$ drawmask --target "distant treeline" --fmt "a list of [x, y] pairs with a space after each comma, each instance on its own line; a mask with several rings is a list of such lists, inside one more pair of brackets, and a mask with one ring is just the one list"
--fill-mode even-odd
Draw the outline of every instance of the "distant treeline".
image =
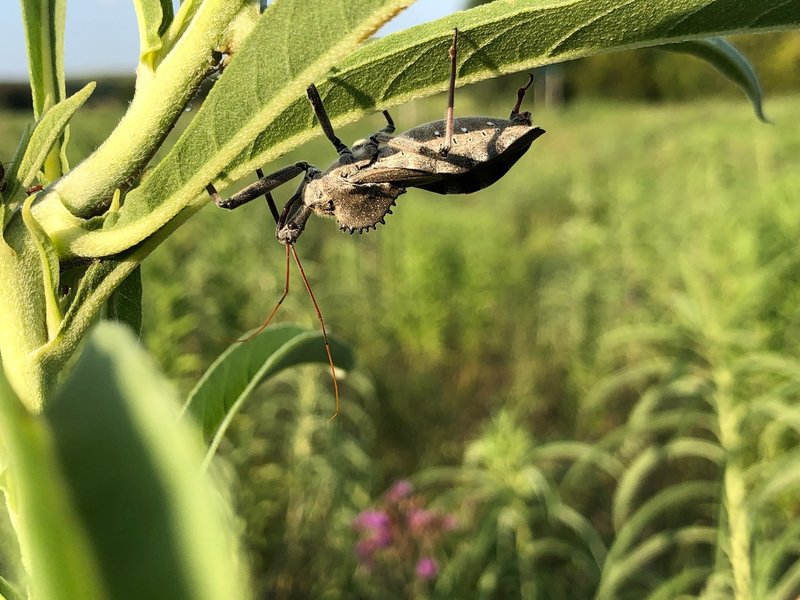
[[[106, 77], [95, 79], [98, 85], [90, 98], [87, 103], [115, 102], [119, 103], [128, 102], [133, 96], [135, 81], [133, 77]], [[0, 83], [0, 108], [11, 110], [30, 111], [32, 107], [31, 91], [28, 84], [21, 82]], [[70, 95], [83, 87], [90, 80], [73, 80], [66, 82], [67, 94]]]
[[[567, 63], [555, 68], [556, 77], [548, 78], [548, 84], [558, 86], [558, 90], [548, 92], [549, 96], [568, 101], [580, 98], [593, 97], [651, 101], [685, 99], [716, 95], [732, 95], [740, 93], [735, 85], [729, 83], [704, 62], [689, 56], [655, 49], [610, 53]], [[743, 52], [755, 67], [766, 94], [782, 93], [800, 90], [800, 31], [734, 37], [730, 40]], [[104, 77], [97, 80], [98, 85], [89, 103], [128, 102], [133, 95], [134, 81], [132, 77]], [[0, 83], [0, 108], [15, 110], [31, 110], [30, 92], [26, 83]], [[510, 88], [518, 85], [518, 78], [503, 78], [495, 82], [490, 82], [480, 87], [496, 91], [497, 86]], [[84, 85], [86, 80], [68, 82], [68, 92], [72, 93]]]

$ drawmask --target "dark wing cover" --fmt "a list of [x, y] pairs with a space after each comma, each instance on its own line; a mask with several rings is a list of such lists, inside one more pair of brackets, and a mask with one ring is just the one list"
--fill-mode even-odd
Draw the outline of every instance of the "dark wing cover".
[[[536, 127], [521, 136], [500, 154], [485, 162], [476, 162], [459, 173], [434, 173], [418, 169], [398, 167], [397, 166], [365, 169], [350, 179], [355, 183], [361, 184], [374, 183], [387, 183], [405, 188], [414, 187], [440, 194], [463, 194], [475, 192], [489, 186], [498, 180], [527, 152], [534, 140], [541, 136], [545, 131]], [[468, 163], [467, 157], [463, 157], [465, 163]]]
[[415, 187], [439, 194], [462, 194], [471, 193], [486, 188], [504, 176], [515, 163], [527, 152], [534, 140], [544, 134], [544, 130], [538, 127], [532, 129], [518, 139], [501, 154], [487, 161], [478, 164], [465, 173], [439, 175], [425, 179], [420, 177], [418, 181], [407, 181], [399, 184], [408, 187]]

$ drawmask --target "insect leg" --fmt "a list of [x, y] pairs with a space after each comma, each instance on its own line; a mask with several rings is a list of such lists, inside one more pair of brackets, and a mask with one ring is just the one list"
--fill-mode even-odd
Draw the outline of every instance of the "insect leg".
[[353, 158], [351, 150], [336, 136], [318, 91], [312, 83], [307, 89], [307, 95], [318, 120], [326, 136], [334, 146], [343, 163], [347, 163], [352, 162]]
[[379, 133], [390, 135], [394, 133], [395, 129], [395, 124], [388, 111], [382, 111], [387, 123], [386, 127], [382, 128]]
[[532, 83], [534, 78], [533, 74], [529, 74], [529, 79], [527, 83], [522, 87], [518, 89], [517, 94], [517, 101], [511, 112], [511, 118], [513, 119], [515, 115], [518, 115], [520, 110], [522, 101], [525, 95], [526, 90], [530, 87]]
[[[395, 124], [388, 111], [383, 110], [383, 114], [387, 122], [386, 126], [362, 142], [357, 143], [350, 149], [355, 160], [369, 159], [368, 166], [372, 165], [377, 159], [379, 144], [393, 138], [392, 134], [395, 130]], [[366, 167], [361, 166], [362, 169]]]
[[[269, 208], [272, 215], [277, 225], [279, 218], [279, 214], [273, 198], [270, 191], [267, 191], [264, 196]], [[256, 173], [259, 179], [264, 179], [264, 174], [261, 168], [256, 169]]]
[[[332, 375], [335, 397], [335, 411], [329, 420], [334, 419], [340, 413], [340, 400], [338, 382], [324, 320], [320, 309], [304, 271], [303, 267], [293, 244], [285, 243], [285, 280], [283, 293], [265, 320], [255, 331], [237, 342], [247, 342], [262, 332], [270, 323], [278, 311], [290, 291], [290, 253], [294, 258], [299, 270], [304, 284], [309, 294], [321, 327], [326, 352]], [[263, 193], [266, 201], [279, 229], [283, 226], [291, 213], [295, 204], [300, 201], [301, 196], [300, 191], [302, 187], [290, 198], [279, 215], [270, 190], [293, 178], [291, 176], [270, 187], [266, 185], [257, 186], [263, 182], [274, 182], [285, 176], [291, 169], [303, 164], [306, 168], [298, 171], [295, 175], [303, 170], [308, 171], [311, 167], [305, 163], [298, 163], [266, 177], [260, 168], [256, 172], [260, 181], [246, 189], [264, 189]], [[208, 188], [218, 205], [223, 206], [222, 202], [213, 186], [209, 184]], [[254, 196], [234, 206], [228, 208], [234, 208], [254, 198]], [[391, 121], [387, 113], [387, 121]], [[233, 196], [229, 201], [237, 197]]]
[[446, 155], [450, 149], [452, 141], [454, 116], [454, 101], [456, 77], [457, 38], [458, 32], [457, 27], [454, 31], [452, 44], [448, 52], [451, 60], [451, 67], [446, 124], [445, 142], [441, 152]]
[[301, 173], [306, 172], [314, 168], [307, 163], [303, 162], [298, 162], [259, 179], [259, 180], [228, 199], [223, 200], [212, 184], [208, 184], [206, 188], [219, 208], [234, 209], [272, 190], [289, 181]]

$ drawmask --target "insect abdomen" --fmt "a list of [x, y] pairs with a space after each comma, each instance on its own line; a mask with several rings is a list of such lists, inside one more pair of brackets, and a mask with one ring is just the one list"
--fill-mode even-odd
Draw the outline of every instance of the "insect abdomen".
[[513, 142], [501, 152], [487, 160], [480, 162], [468, 170], [451, 174], [439, 174], [437, 180], [419, 185], [408, 184], [409, 187], [415, 187], [439, 194], [459, 194], [472, 193], [487, 187], [499, 180], [527, 151], [535, 139], [544, 134], [544, 130], [538, 128], [532, 128]]

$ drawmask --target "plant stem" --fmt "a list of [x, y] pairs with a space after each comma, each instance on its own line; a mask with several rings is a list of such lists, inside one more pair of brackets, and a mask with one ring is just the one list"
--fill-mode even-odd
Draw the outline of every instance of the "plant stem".
[[113, 132], [96, 151], [55, 184], [50, 192], [33, 206], [34, 216], [47, 232], [59, 231], [65, 215], [52, 204], [62, 203], [75, 215], [85, 218], [100, 213], [122, 183], [138, 175], [160, 146], [202, 81], [207, 76], [212, 65], [212, 51], [224, 50], [232, 34], [231, 25], [240, 11], [253, 5], [249, 0], [211, 0], [203, 3], [183, 36], [151, 75], [140, 70], [137, 80], [137, 90], [128, 110]]
[[720, 441], [728, 457], [724, 475], [724, 504], [728, 519], [729, 531], [729, 557], [733, 575], [735, 600], [750, 600], [752, 595], [751, 546], [751, 521], [746, 504], [746, 484], [744, 474], [745, 468], [741, 456], [741, 412], [737, 408], [733, 392], [733, 377], [729, 370], [722, 368], [715, 373], [716, 389], [715, 397], [719, 421]]

